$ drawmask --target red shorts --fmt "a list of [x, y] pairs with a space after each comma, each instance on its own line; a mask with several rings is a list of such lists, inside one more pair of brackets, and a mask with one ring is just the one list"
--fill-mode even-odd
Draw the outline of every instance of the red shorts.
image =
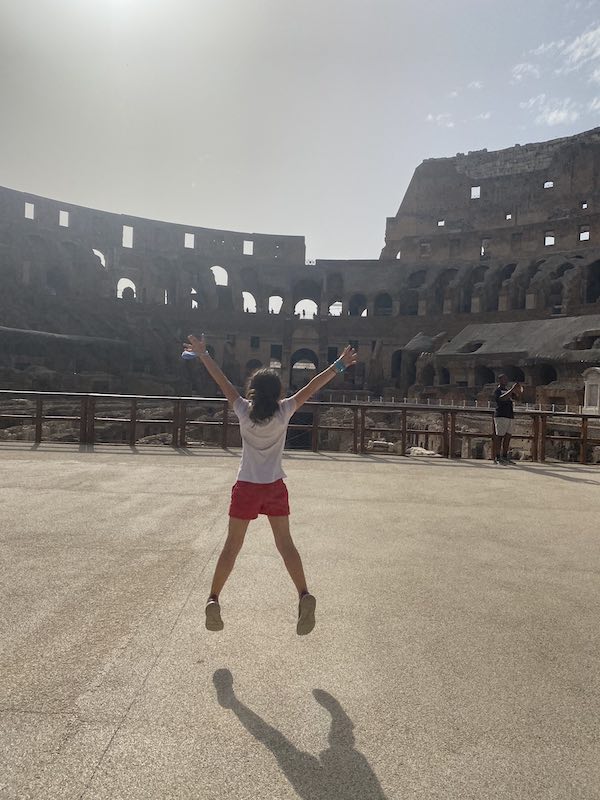
[[229, 516], [235, 518], [248, 520], [257, 518], [260, 513], [269, 516], [286, 516], [290, 514], [287, 488], [283, 480], [279, 479], [273, 483], [261, 484], [243, 481], [237, 481], [232, 488]]

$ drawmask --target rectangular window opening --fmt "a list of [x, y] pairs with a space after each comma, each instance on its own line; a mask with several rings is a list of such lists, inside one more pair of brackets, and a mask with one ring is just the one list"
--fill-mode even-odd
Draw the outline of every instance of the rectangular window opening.
[[586, 225], [580, 226], [579, 231], [579, 242], [590, 241], [590, 227]]
[[581, 204], [581, 209], [583, 210], [587, 210], [588, 208], [588, 202], [586, 201], [582, 201]]
[[252, 349], [258, 349], [260, 346], [260, 337], [256, 336], [252, 336], [250, 340], [250, 345]]
[[441, 219], [437, 221], [437, 226], [440, 227], [444, 227], [445, 225], [445, 219]]
[[270, 355], [271, 359], [273, 359], [281, 361], [282, 357], [282, 344], [271, 344]]
[[133, 227], [131, 226], [123, 225], [122, 236], [122, 246], [126, 248], [133, 248]]
[[512, 213], [510, 212], [506, 212], [505, 215], [505, 220], [512, 220]]
[[555, 235], [554, 231], [546, 231], [544, 237], [544, 244], [546, 247], [555, 245], [556, 238]]
[[253, 250], [254, 242], [251, 240], [244, 240], [243, 243], [243, 255], [250, 256], [254, 255], [253, 254]]
[[511, 244], [513, 250], [518, 250], [521, 248], [522, 240], [522, 233], [512, 233]]
[[460, 252], [461, 244], [459, 239], [450, 240], [450, 256], [453, 257], [457, 256]]
[[27, 202], [25, 203], [24, 214], [25, 218], [33, 220], [35, 216], [35, 207], [33, 203], [29, 203]]
[[429, 257], [431, 253], [431, 246], [430, 242], [420, 242], [419, 247], [419, 254], [421, 258]]
[[481, 193], [481, 187], [479, 186], [471, 186], [471, 199], [480, 199]]
[[554, 187], [554, 183], [552, 180], [548, 180], [544, 182], [544, 184], [543, 188], [545, 189], [549, 189]]
[[184, 247], [190, 249], [194, 249], [195, 245], [195, 234], [191, 233], [184, 233]]
[[69, 227], [69, 212], [64, 210], [60, 210], [59, 213], [59, 226], [65, 227]]

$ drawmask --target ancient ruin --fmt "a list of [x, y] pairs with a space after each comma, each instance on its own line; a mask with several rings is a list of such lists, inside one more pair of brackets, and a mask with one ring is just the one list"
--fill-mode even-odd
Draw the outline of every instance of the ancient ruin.
[[[600, 199], [596, 177], [600, 168], [600, 128], [576, 136], [494, 152], [481, 151], [424, 161], [416, 170], [396, 216], [387, 220], [385, 245], [378, 260], [305, 260], [304, 237], [208, 229], [155, 221], [85, 208], [8, 189], [0, 189], [0, 272], [2, 279], [0, 346], [1, 388], [160, 394], [214, 394], [214, 387], [198, 365], [180, 361], [181, 340], [190, 332], [209, 331], [211, 347], [231, 379], [238, 384], [259, 364], [278, 368], [286, 385], [299, 385], [314, 368], [330, 363], [348, 341], [359, 347], [362, 364], [333, 383], [334, 393], [461, 402], [486, 396], [500, 371], [525, 382], [528, 401], [583, 404], [583, 371], [600, 362], [600, 247], [597, 242]], [[302, 300], [312, 301], [315, 315], [296, 313]]]

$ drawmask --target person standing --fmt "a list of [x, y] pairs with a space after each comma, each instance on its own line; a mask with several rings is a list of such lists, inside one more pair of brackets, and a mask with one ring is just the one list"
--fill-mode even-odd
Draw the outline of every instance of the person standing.
[[502, 373], [499, 378], [499, 383], [494, 393], [496, 408], [494, 418], [494, 433], [492, 437], [492, 456], [495, 464], [515, 464], [508, 456], [511, 436], [514, 428], [514, 411], [513, 400], [521, 397], [524, 388], [517, 382], [511, 386], [508, 385], [508, 377]]

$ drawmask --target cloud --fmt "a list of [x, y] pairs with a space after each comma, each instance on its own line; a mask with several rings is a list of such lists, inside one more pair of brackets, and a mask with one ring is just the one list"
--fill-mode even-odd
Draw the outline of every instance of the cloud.
[[589, 112], [594, 113], [600, 111], [600, 97], [595, 96], [590, 102], [589, 102], [587, 107]]
[[575, 102], [569, 97], [561, 99], [548, 97], [543, 93], [530, 98], [526, 101], [520, 103], [520, 108], [530, 111], [535, 114], [534, 120], [536, 124], [549, 126], [551, 127], [562, 124], [576, 121], [581, 115], [581, 105]]
[[448, 97], [452, 99], [458, 97], [459, 93], [457, 90], [453, 90], [448, 93]]
[[563, 48], [565, 44], [565, 39], [560, 39], [562, 40], [547, 42], [549, 43], [542, 43], [536, 48], [530, 51], [531, 54], [537, 57], [558, 51], [559, 51]]
[[484, 85], [482, 81], [478, 80], [474, 80], [469, 83], [467, 87], [469, 89], [479, 90], [483, 88]]
[[434, 123], [441, 127], [454, 128], [455, 124], [450, 113], [440, 113], [435, 115], [431, 113], [429, 113], [426, 118], [426, 121]]
[[598, 67], [594, 69], [594, 70], [590, 75], [588, 81], [591, 83], [595, 83], [600, 84], [600, 67]]
[[514, 66], [511, 72], [512, 76], [511, 83], [520, 83], [525, 78], [540, 78], [541, 74], [540, 68], [535, 64], [528, 62], [523, 62]]
[[475, 119], [484, 120], [489, 120], [492, 116], [491, 112], [487, 111], [486, 112], [478, 113], [480, 114], [476, 115]]
[[565, 62], [564, 67], [565, 71], [572, 71], [600, 58], [600, 24], [598, 24], [576, 38], [570, 43], [562, 48], [562, 53], [565, 58]]

